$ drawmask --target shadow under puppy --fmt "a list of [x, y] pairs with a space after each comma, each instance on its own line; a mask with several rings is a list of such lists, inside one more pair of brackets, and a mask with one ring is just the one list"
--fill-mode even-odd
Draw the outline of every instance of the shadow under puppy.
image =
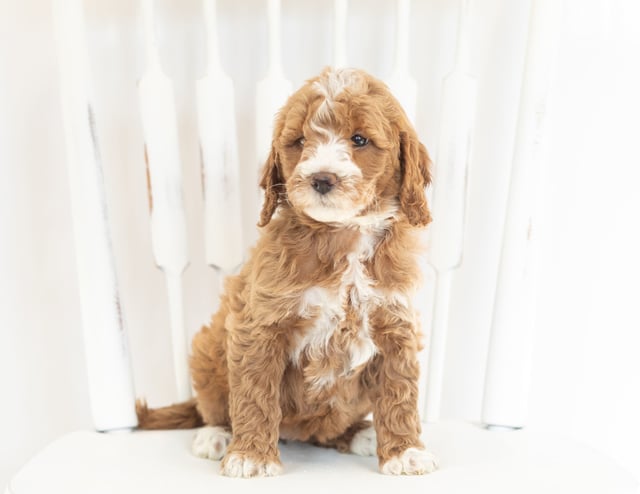
[[[260, 219], [261, 235], [241, 273], [227, 278], [219, 312], [194, 338], [190, 364], [196, 400], [151, 411], [142, 403], [137, 404], [141, 429], [207, 426], [199, 430], [192, 445], [196, 455], [222, 461], [222, 474], [234, 477], [271, 476], [281, 472], [278, 438], [298, 440], [363, 455], [377, 455], [383, 474], [424, 474], [436, 469], [435, 458], [422, 447], [417, 406], [419, 337], [411, 299], [418, 276], [416, 257], [420, 249], [416, 232], [431, 221], [424, 190], [430, 182], [430, 158], [400, 106], [385, 85], [360, 69], [326, 69], [290, 97], [276, 119], [272, 148], [260, 181], [266, 195]], [[372, 411], [374, 424], [364, 420]]]

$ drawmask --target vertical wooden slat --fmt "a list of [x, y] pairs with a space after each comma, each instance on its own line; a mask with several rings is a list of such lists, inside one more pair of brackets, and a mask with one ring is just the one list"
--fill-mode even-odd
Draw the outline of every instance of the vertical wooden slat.
[[150, 213], [152, 247], [156, 262], [166, 276], [172, 339], [173, 357], [178, 399], [184, 400], [192, 396], [188, 367], [188, 352], [183, 313], [182, 273], [188, 264], [186, 225], [182, 187], [182, 171], [180, 162], [176, 114], [172, 82], [162, 71], [154, 31], [153, 0], [143, 0], [142, 5], [145, 39], [147, 66], [138, 86], [139, 101], [147, 161], [152, 209]]
[[562, 2], [555, 0], [532, 0], [529, 29], [514, 151], [494, 307], [486, 375], [482, 420], [486, 425], [518, 428], [524, 426], [527, 418], [532, 349], [535, 296], [535, 281], [533, 275], [536, 232], [535, 213], [536, 196], [539, 191], [539, 180], [542, 164], [539, 158], [546, 108], [546, 98], [550, 75], [555, 57], [557, 36]]
[[59, 77], [73, 221], [78, 280], [91, 407], [94, 424], [97, 430], [104, 431], [128, 429], [136, 426], [135, 400], [124, 320], [119, 296], [108, 220], [103, 173], [90, 97], [89, 68], [82, 4], [80, 0], [54, 0], [52, 5], [59, 67]]
[[417, 104], [417, 84], [415, 79], [411, 77], [409, 68], [410, 32], [410, 0], [397, 0], [396, 19], [396, 33], [395, 62], [393, 72], [386, 82], [394, 95], [399, 101], [412, 123], [415, 125]]
[[346, 45], [348, 5], [347, 0], [334, 0], [334, 23], [333, 28], [334, 32], [333, 49], [333, 61], [334, 67], [339, 68], [347, 67], [347, 49]]
[[430, 334], [425, 416], [427, 421], [438, 421], [440, 410], [452, 277], [462, 260], [467, 198], [467, 180], [476, 104], [476, 81], [469, 75], [470, 23], [471, 0], [461, 0], [456, 57], [453, 71], [444, 78], [438, 144], [434, 174], [434, 191], [432, 205], [434, 221], [431, 227], [432, 242], [429, 254], [429, 262], [436, 272], [436, 283], [432, 325]]
[[205, 215], [206, 262], [217, 270], [220, 278], [224, 272], [230, 272], [242, 262], [243, 256], [241, 208], [238, 169], [239, 171], [235, 109], [235, 99], [233, 82], [223, 71], [219, 58], [216, 18], [216, 0], [204, 0], [203, 4], [206, 24], [208, 44], [208, 74], [197, 82], [197, 96], [198, 122], [201, 154]]

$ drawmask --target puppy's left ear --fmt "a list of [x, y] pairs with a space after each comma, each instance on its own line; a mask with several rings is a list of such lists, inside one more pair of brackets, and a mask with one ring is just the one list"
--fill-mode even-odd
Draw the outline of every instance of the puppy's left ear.
[[402, 180], [400, 192], [400, 202], [401, 208], [413, 226], [425, 226], [431, 222], [431, 215], [427, 203], [425, 189], [431, 182], [431, 160], [424, 145], [418, 139], [414, 129], [400, 131], [400, 158], [402, 174]]
[[260, 186], [264, 191], [264, 200], [260, 216], [259, 227], [264, 227], [269, 223], [279, 204], [285, 193], [285, 189], [284, 180], [281, 173], [281, 168], [276, 150], [272, 147], [270, 154], [263, 168], [261, 177]]

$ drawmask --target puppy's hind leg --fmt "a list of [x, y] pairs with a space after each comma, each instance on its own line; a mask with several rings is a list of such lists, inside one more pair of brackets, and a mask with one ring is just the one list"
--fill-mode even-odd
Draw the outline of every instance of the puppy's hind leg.
[[314, 443], [319, 446], [334, 448], [343, 453], [350, 453], [362, 456], [375, 456], [377, 444], [375, 430], [371, 422], [367, 420], [362, 420], [355, 423], [351, 426], [341, 435], [336, 438], [326, 441]]
[[226, 427], [230, 426], [229, 409], [229, 392], [228, 373], [224, 340], [225, 336], [223, 326], [224, 314], [221, 310], [214, 318], [210, 326], [205, 326], [195, 336], [193, 340], [190, 366], [192, 378], [197, 400], [197, 408], [206, 425]]
[[192, 451], [194, 455], [199, 457], [217, 461], [222, 459], [226, 453], [227, 448], [231, 440], [232, 436], [230, 428], [218, 426], [204, 426], [198, 430], [193, 439], [192, 446]]
[[228, 378], [226, 366], [226, 358], [223, 339], [224, 331], [221, 325], [224, 321], [220, 312], [214, 318], [210, 327], [203, 327], [199, 333], [194, 336], [190, 366], [195, 390], [197, 394], [197, 408], [203, 418], [205, 425], [196, 432], [192, 444], [192, 451], [195, 456], [213, 460], [221, 460], [224, 456], [232, 436], [230, 431]]

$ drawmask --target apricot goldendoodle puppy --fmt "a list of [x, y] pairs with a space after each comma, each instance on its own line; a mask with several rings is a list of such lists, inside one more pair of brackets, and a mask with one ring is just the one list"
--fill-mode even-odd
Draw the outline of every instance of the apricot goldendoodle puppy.
[[[227, 278], [219, 312], [193, 339], [191, 367], [196, 400], [151, 411], [142, 403], [138, 406], [141, 428], [205, 427], [198, 431], [193, 446], [196, 455], [222, 460], [222, 473], [234, 477], [268, 476], [280, 473], [278, 438], [306, 441], [358, 454], [377, 455], [383, 474], [424, 474], [436, 468], [434, 457], [422, 447], [417, 407], [419, 338], [411, 298], [417, 278], [418, 229], [431, 221], [424, 190], [430, 182], [430, 160], [407, 117], [385, 85], [363, 71], [351, 69], [326, 69], [290, 97], [276, 119], [272, 149], [260, 180], [266, 196], [260, 218], [261, 236], [240, 274]], [[374, 424], [364, 420], [372, 411]]]

